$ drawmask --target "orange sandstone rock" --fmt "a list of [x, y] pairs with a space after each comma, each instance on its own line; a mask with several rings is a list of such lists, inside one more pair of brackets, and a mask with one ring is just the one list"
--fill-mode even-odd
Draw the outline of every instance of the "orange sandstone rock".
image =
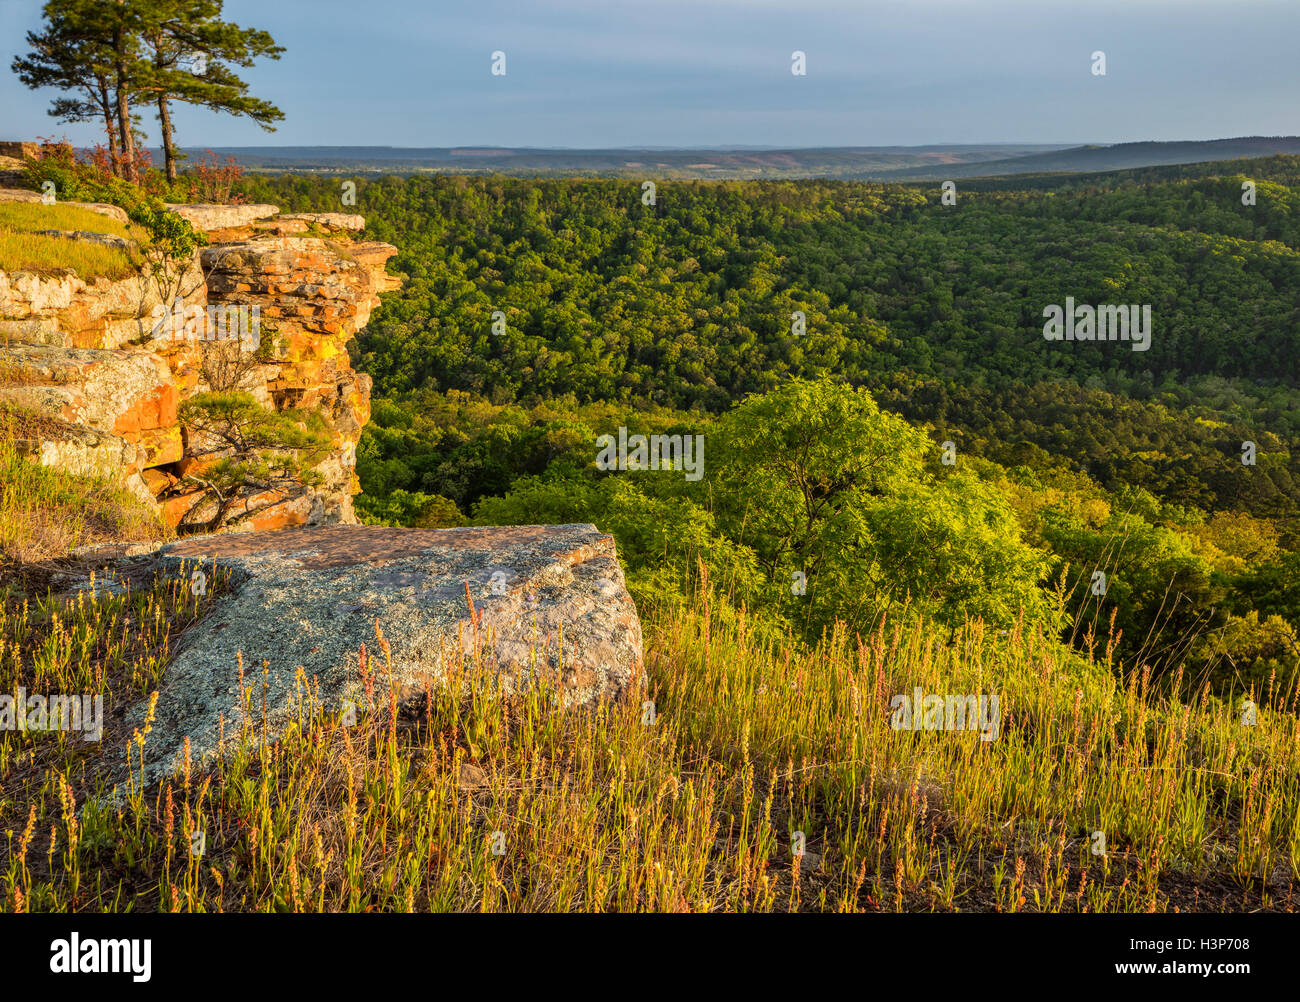
[[[173, 207], [211, 239], [181, 276], [182, 310], [236, 307], [256, 313], [261, 336], [272, 345], [268, 356], [249, 368], [239, 385], [266, 407], [311, 409], [323, 415], [335, 448], [319, 467], [325, 482], [313, 495], [271, 508], [253, 521], [254, 528], [355, 521], [350, 497], [360, 489], [351, 459], [369, 414], [370, 378], [351, 369], [344, 345], [367, 323], [382, 293], [399, 287], [401, 279], [384, 272], [396, 249], [388, 244], [294, 235], [307, 231], [345, 234], [363, 229], [364, 218], [345, 214], [298, 214], [279, 218], [275, 206], [196, 206]], [[157, 317], [176, 304], [163, 304], [153, 283], [141, 275], [114, 282], [66, 274], [54, 277], [0, 272], [0, 365], [20, 376], [0, 389], [0, 399], [70, 423], [102, 437], [84, 448], [34, 442], [32, 453], [51, 465], [86, 464], [91, 453], [140, 495], [161, 495], [160, 509], [167, 522], [176, 526], [199, 496], [183, 493], [175, 478], [202, 468], [190, 454], [177, 416], [182, 402], [205, 389], [203, 337], [214, 333], [204, 315], [178, 338], [153, 333]]]

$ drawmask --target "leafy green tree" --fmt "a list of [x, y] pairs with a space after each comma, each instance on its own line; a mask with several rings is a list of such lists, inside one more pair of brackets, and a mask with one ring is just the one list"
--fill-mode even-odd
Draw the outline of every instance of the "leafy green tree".
[[1081, 639], [1090, 632], [1102, 643], [1117, 633], [1122, 655], [1148, 662], [1159, 670], [1174, 670], [1186, 657], [1194, 638], [1222, 627], [1228, 615], [1221, 605], [1225, 592], [1208, 561], [1194, 550], [1190, 538], [1169, 527], [1151, 522], [1159, 517], [1158, 508], [1146, 511], [1147, 518], [1131, 510], [1115, 512], [1097, 529], [1083, 526], [1068, 514], [1056, 514], [1042, 532], [1055, 555], [1058, 569], [1068, 568], [1066, 588], [1068, 606], [1075, 616], [1074, 636]]
[[822, 629], [841, 617], [854, 629], [866, 629], [883, 614], [913, 610], [954, 625], [976, 615], [1004, 627], [1023, 616], [1046, 625], [1051, 617], [1046, 595], [1037, 586], [1046, 574], [1046, 557], [1023, 543], [1008, 498], [972, 477], [933, 478], [922, 467], [930, 445], [925, 436], [897, 417], [881, 412], [868, 394], [830, 381], [793, 381], [765, 395], [751, 397], [724, 418], [710, 454], [707, 493], [721, 530], [753, 550], [791, 618]]
[[1239, 583], [1240, 597], [1235, 604], [1243, 610], [1252, 606], [1265, 614], [1275, 614], [1284, 618], [1300, 630], [1300, 553], [1286, 552], [1278, 555], [1276, 559], [1250, 569]]
[[1197, 659], [1212, 666], [1223, 688], [1231, 688], [1238, 692], [1253, 690], [1257, 697], [1264, 695], [1271, 684], [1275, 687], [1279, 681], [1291, 678], [1300, 667], [1300, 644], [1297, 640], [1297, 631], [1290, 623], [1276, 615], [1263, 617], [1254, 609], [1243, 616], [1231, 616], [1220, 629], [1197, 638]]
[[363, 524], [424, 528], [445, 528], [465, 525], [467, 521], [454, 502], [441, 496], [397, 489], [380, 499], [371, 499], [363, 495], [359, 500], [358, 513]]

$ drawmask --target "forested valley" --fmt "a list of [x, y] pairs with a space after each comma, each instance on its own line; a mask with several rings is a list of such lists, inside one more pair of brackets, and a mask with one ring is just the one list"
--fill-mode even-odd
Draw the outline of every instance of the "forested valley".
[[[825, 181], [697, 182], [430, 177], [357, 181], [356, 204], [371, 237], [400, 247], [391, 269], [407, 276], [353, 346], [353, 363], [375, 379], [373, 415], [357, 453], [362, 519], [375, 524], [436, 526], [590, 521], [614, 534], [638, 601], [681, 603], [705, 574], [756, 622], [812, 640], [834, 628], [865, 633], [884, 617], [954, 629], [975, 616], [997, 631], [1034, 630], [1157, 674], [1184, 670], [1237, 693], [1291, 677], [1300, 663], [1300, 475], [1295, 452], [1300, 430], [1300, 157], [1282, 157], [1079, 176], [1038, 176], [957, 184], [953, 205], [936, 183], [893, 185]], [[1080, 304], [1149, 304], [1153, 319], [1149, 351], [1122, 341], [1045, 341], [1043, 310], [1070, 297]], [[599, 436], [703, 436], [703, 472], [598, 469]], [[339, 211], [340, 180], [287, 175], [245, 181], [245, 195], [295, 211]]]

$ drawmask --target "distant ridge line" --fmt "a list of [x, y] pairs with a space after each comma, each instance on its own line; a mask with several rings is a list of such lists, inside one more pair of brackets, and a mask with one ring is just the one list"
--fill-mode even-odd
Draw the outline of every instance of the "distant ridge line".
[[249, 172], [284, 173], [300, 172], [393, 174], [492, 173], [514, 176], [614, 176], [677, 179], [802, 179], [898, 181], [987, 178], [1019, 174], [1084, 173], [1261, 157], [1278, 154], [1300, 155], [1300, 136], [1245, 136], [1210, 140], [1140, 141], [1106, 144], [933, 144], [913, 146], [853, 146], [796, 148], [714, 147], [636, 147], [577, 149], [461, 145], [446, 147], [346, 146], [287, 146], [184, 148], [191, 162], [211, 153], [233, 157]]

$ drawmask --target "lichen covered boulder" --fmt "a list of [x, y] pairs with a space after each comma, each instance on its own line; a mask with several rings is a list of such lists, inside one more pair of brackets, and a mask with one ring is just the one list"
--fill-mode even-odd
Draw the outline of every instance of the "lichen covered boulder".
[[[336, 525], [278, 531], [192, 537], [162, 548], [159, 558], [170, 571], [188, 577], [226, 567], [233, 575], [233, 591], [219, 600], [211, 614], [185, 634], [183, 646], [165, 673], [145, 754], [147, 774], [156, 779], [178, 765], [186, 737], [198, 759], [216, 752], [220, 734], [237, 735], [244, 723], [237, 673], [242, 657], [246, 687], [256, 681], [251, 723], [274, 740], [302, 707], [305, 677], [319, 706], [327, 710], [362, 696], [359, 655], [363, 643], [371, 650], [372, 670], [380, 661], [376, 625], [389, 645], [394, 685], [411, 697], [443, 682], [450, 669], [477, 656], [494, 669], [501, 690], [546, 684], [563, 704], [584, 705], [638, 691], [642, 677], [642, 630], [610, 537], [589, 524], [431, 530]], [[134, 727], [143, 724], [144, 702], [127, 714]]]

